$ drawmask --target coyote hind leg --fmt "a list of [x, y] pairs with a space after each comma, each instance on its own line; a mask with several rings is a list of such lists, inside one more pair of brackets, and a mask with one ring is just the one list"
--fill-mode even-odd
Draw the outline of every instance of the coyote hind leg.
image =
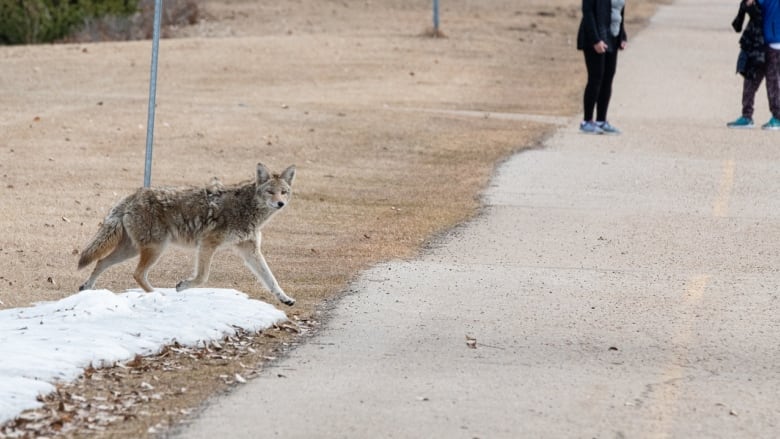
[[136, 281], [142, 289], [147, 292], [153, 292], [154, 290], [148, 280], [148, 272], [157, 261], [161, 255], [164, 249], [164, 246], [150, 246], [148, 247], [144, 247], [140, 249], [140, 257], [139, 262], [133, 276]]
[[93, 288], [96, 281], [103, 272], [114, 265], [120, 263], [137, 255], [138, 251], [134, 246], [130, 238], [126, 235], [124, 235], [118, 246], [107, 256], [101, 259], [97, 262], [93, 271], [87, 280], [79, 287], [79, 291], [88, 290]]

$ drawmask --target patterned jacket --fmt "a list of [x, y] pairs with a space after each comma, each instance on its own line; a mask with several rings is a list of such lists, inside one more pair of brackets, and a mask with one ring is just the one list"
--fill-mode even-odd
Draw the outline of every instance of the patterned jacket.
[[763, 20], [761, 7], [756, 3], [751, 6], [747, 6], [744, 0], [741, 1], [738, 14], [732, 23], [732, 26], [736, 32], [741, 32], [746, 14], [750, 19], [742, 34], [739, 41], [741, 50], [739, 56], [737, 64], [737, 72], [749, 79], [754, 79], [758, 72], [764, 71], [765, 65], [765, 44], [763, 30]]

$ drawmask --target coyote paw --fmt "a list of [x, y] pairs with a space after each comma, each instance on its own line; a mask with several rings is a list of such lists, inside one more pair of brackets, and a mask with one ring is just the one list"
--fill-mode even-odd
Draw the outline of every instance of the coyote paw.
[[189, 288], [189, 282], [185, 280], [178, 282], [176, 286], [176, 291], [179, 292]]
[[295, 299], [292, 298], [286, 295], [283, 291], [279, 290], [274, 293], [278, 300], [284, 304], [288, 306], [293, 306], [295, 303]]

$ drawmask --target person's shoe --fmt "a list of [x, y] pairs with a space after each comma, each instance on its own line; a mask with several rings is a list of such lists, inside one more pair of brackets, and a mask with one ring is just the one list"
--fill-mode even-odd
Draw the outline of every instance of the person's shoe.
[[582, 121], [580, 124], [580, 132], [587, 134], [603, 134], [604, 130], [598, 126], [596, 122], [590, 121]]
[[728, 128], [743, 129], [747, 129], [755, 127], [752, 118], [742, 116], [732, 122], [728, 122], [727, 125]]
[[766, 124], [762, 125], [762, 129], [767, 130], [780, 130], [780, 120], [779, 120], [773, 116]]
[[621, 131], [610, 124], [606, 121], [602, 121], [604, 122], [596, 122], [596, 125], [602, 130], [604, 134], [618, 135], [621, 134]]

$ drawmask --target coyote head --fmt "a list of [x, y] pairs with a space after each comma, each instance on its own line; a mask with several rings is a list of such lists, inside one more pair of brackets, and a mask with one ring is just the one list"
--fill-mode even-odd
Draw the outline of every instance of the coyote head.
[[295, 166], [290, 166], [280, 174], [271, 174], [264, 164], [258, 162], [257, 167], [256, 193], [258, 198], [262, 200], [270, 208], [275, 210], [283, 207], [290, 201], [291, 195], [291, 187], [295, 174]]

